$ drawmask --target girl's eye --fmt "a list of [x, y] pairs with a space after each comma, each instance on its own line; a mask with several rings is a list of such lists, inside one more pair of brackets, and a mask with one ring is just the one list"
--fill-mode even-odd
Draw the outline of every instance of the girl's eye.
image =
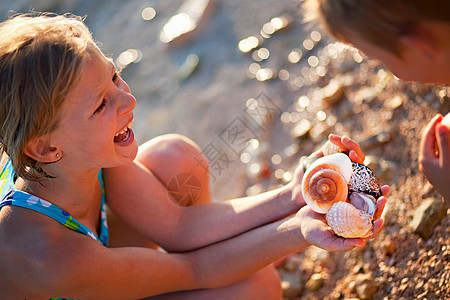
[[113, 82], [116, 82], [120, 75], [121, 74], [121, 70], [119, 70], [115, 72], [112, 79]]
[[[100, 113], [105, 108], [106, 104], [106, 99], [103, 99], [102, 102], [99, 107], [95, 110], [94, 114]], [[117, 71], [116, 71], [113, 76], [112, 79], [113, 82], [116, 83], [120, 75], [121, 71], [121, 70]]]
[[100, 113], [105, 108], [106, 104], [106, 100], [104, 99], [103, 98], [102, 102], [99, 107], [95, 110], [94, 114]]

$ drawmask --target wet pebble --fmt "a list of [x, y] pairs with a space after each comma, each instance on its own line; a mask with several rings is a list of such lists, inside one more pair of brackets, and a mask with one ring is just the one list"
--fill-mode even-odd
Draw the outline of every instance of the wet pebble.
[[372, 275], [370, 274], [358, 274], [356, 277], [355, 284], [356, 292], [359, 298], [362, 299], [372, 299], [378, 287]]
[[312, 126], [311, 122], [307, 119], [301, 119], [300, 121], [296, 123], [296, 124], [292, 129], [290, 133], [292, 137], [297, 138], [301, 138], [306, 137], [306, 136], [310, 131], [312, 127]]
[[365, 152], [366, 152], [387, 143], [391, 140], [391, 133], [387, 131], [374, 135], [360, 142], [360, 148]]
[[447, 210], [442, 199], [431, 197], [424, 200], [421, 205], [414, 210], [413, 219], [409, 224], [409, 227], [416, 233], [422, 236], [426, 240], [430, 238], [433, 233], [435, 228], [447, 214]]
[[345, 87], [342, 82], [341, 82], [336, 79], [332, 79], [328, 85], [321, 89], [317, 92], [315, 92], [321, 94], [322, 102], [327, 106], [332, 106], [336, 104], [342, 99], [344, 95]]
[[304, 284], [302, 281], [301, 274], [300, 270], [297, 270], [293, 272], [283, 272], [281, 275], [281, 283], [284, 297], [295, 297], [299, 295], [302, 291]]
[[316, 291], [320, 289], [323, 285], [325, 280], [324, 276], [320, 273], [314, 273], [309, 279], [306, 283], [305, 286], [308, 290], [312, 291]]
[[398, 241], [396, 236], [391, 236], [389, 234], [381, 244], [381, 246], [383, 250], [385, 256], [392, 256], [395, 252], [397, 248]]
[[331, 133], [332, 129], [327, 123], [323, 122], [319, 122], [312, 126], [312, 127], [309, 133], [311, 138], [313, 142], [318, 143], [327, 138], [327, 136]]
[[370, 103], [375, 99], [377, 98], [378, 94], [378, 90], [372, 87], [366, 87], [359, 90], [353, 95], [354, 101], [355, 103], [359, 104], [366, 103]]

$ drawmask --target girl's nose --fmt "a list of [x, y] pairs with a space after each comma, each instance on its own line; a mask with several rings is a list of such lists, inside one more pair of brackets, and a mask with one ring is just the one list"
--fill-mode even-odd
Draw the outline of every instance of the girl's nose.
[[129, 111], [132, 111], [136, 106], [136, 100], [133, 95], [132, 95], [129, 93], [123, 93], [123, 94], [120, 99], [120, 104], [118, 110], [121, 113], [125, 113]]
[[125, 113], [134, 109], [136, 105], [136, 100], [133, 95], [132, 95], [129, 87], [125, 81], [121, 78], [119, 77], [120, 82], [118, 84], [118, 88], [122, 90], [122, 94], [120, 98], [119, 112], [121, 112]]

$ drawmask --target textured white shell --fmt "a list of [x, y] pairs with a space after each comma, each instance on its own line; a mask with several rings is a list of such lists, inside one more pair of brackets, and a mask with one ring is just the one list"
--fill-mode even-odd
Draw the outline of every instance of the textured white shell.
[[369, 236], [373, 227], [372, 218], [369, 214], [356, 208], [349, 203], [345, 202], [336, 202], [332, 207], [327, 213], [326, 218], [328, 224], [333, 230], [336, 234], [345, 238], [361, 238]]
[[[305, 202], [309, 205], [311, 209], [319, 213], [326, 214], [335, 202], [347, 200], [348, 187], [347, 185], [350, 180], [352, 173], [352, 163], [348, 156], [342, 153], [336, 153], [331, 155], [325, 156], [318, 159], [306, 170], [302, 180], [302, 192]], [[310, 180], [314, 175], [315, 172], [329, 171], [328, 170], [339, 173], [342, 176], [344, 184], [338, 187], [342, 192], [339, 198], [336, 198], [327, 203], [316, 201], [310, 191]]]

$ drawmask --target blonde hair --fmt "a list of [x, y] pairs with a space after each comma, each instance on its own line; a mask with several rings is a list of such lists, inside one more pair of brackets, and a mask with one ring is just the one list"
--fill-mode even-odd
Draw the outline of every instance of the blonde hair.
[[400, 56], [402, 50], [399, 41], [399, 37], [413, 29], [421, 21], [427, 20], [445, 22], [450, 23], [450, 1], [432, 0], [304, 0], [302, 7], [305, 11], [305, 17], [307, 21], [315, 20], [319, 20], [326, 31], [335, 38], [346, 43], [348, 34], [355, 34], [369, 42], [393, 53]]
[[89, 44], [94, 42], [92, 37], [82, 18], [71, 15], [60, 16], [46, 14], [32, 15], [28, 14], [16, 16], [0, 24], [0, 155], [6, 153], [11, 159], [15, 171], [17, 175], [29, 180], [37, 180], [50, 176], [42, 170], [43, 163], [37, 161], [24, 154], [24, 148], [31, 139], [42, 136], [49, 133], [57, 127], [58, 119], [58, 112], [63, 102], [81, 75], [81, 65], [86, 55], [86, 49]]

